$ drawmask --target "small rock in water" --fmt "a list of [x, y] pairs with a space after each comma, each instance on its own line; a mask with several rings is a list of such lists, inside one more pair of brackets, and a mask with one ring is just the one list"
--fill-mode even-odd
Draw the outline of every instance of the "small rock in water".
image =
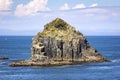
[[0, 60], [6, 60], [10, 58], [4, 57], [0, 57]]

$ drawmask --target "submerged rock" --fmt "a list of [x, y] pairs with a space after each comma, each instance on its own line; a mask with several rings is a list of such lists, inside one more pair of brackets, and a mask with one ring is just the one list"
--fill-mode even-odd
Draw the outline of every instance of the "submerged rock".
[[43, 31], [38, 33], [35, 37], [33, 37], [31, 49], [31, 56], [30, 60], [18, 62], [14, 62], [10, 65], [13, 66], [48, 66], [61, 65], [65, 65], [77, 63], [84, 62], [102, 62], [107, 61], [95, 48], [91, 47], [87, 40], [80, 31], [76, 31], [76, 29], [67, 23], [63, 20], [59, 18], [56, 18], [56, 19], [49, 23], [44, 26], [44, 30]]

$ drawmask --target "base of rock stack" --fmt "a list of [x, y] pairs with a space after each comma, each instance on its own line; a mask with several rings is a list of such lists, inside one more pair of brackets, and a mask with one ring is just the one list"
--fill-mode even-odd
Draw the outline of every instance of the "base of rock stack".
[[[29, 60], [16, 62], [11, 63], [10, 66], [13, 67], [27, 66], [38, 66], [43, 67], [47, 66], [45, 67], [53, 66], [57, 66], [70, 65], [74, 65], [83, 63], [92, 62], [109, 62], [109, 61], [103, 58], [103, 59], [92, 57], [88, 59], [82, 59], [76, 60], [72, 61], [74, 60], [66, 61], [57, 61], [43, 62], [37, 61], [39, 62], [37, 62]], [[92, 58], [94, 59], [91, 59]]]

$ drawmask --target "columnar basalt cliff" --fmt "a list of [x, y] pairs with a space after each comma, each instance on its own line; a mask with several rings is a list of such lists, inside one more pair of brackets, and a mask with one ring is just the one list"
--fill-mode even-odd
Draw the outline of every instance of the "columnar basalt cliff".
[[13, 66], [46, 66], [63, 65], [72, 64], [82, 62], [102, 62], [107, 61], [95, 48], [91, 47], [87, 40], [86, 39], [83, 35], [83, 34], [78, 31], [76, 31], [76, 29], [67, 23], [63, 20], [59, 18], [56, 18], [56, 19], [49, 23], [44, 26], [44, 30], [41, 32], [40, 32], [34, 37], [33, 38], [31, 49], [31, 56], [30, 60], [22, 61], [18, 62], [14, 62], [10, 65]]

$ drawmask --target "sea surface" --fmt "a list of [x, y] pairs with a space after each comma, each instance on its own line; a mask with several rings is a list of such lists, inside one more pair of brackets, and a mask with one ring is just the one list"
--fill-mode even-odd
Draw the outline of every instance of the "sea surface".
[[31, 55], [30, 50], [30, 48], [32, 40], [32, 36], [0, 36], [0, 57], [9, 57], [9, 59], [8, 60], [0, 61], [0, 80], [120, 80], [120, 36], [87, 36], [87, 39], [92, 46], [96, 48], [99, 52], [109, 60], [111, 60], [111, 62], [93, 63], [85, 63], [77, 65], [58, 66], [56, 67], [11, 67], [8, 65], [12, 62], [22, 60], [29, 59], [30, 55]]

